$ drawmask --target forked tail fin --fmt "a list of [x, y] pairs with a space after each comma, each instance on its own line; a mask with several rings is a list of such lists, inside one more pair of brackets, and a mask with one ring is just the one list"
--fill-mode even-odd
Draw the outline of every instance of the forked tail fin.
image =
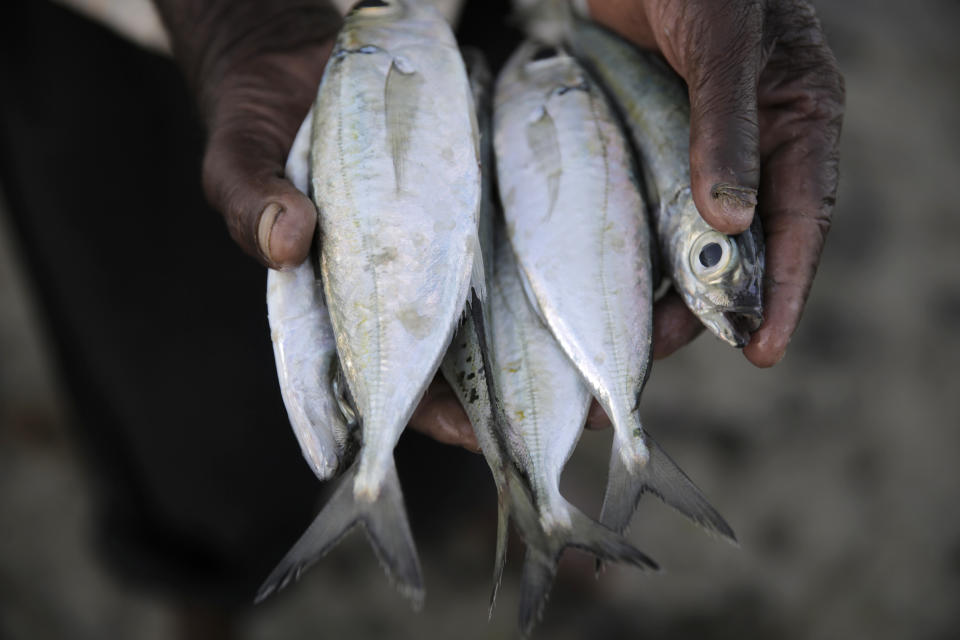
[[359, 463], [359, 457], [344, 475], [336, 491], [306, 531], [267, 578], [256, 595], [255, 603], [259, 603], [272, 593], [285, 587], [331, 549], [358, 524], [363, 525], [368, 539], [387, 575], [405, 597], [410, 598], [415, 609], [421, 608], [424, 594], [420, 565], [408, 521], [396, 469], [392, 460], [377, 498], [370, 503], [354, 496], [354, 483]]
[[527, 483], [518, 473], [514, 472], [509, 475], [505, 488], [508, 493], [507, 508], [527, 547], [523, 566], [519, 620], [521, 634], [528, 636], [539, 619], [549, 595], [562, 551], [567, 547], [575, 547], [593, 554], [602, 561], [627, 563], [643, 569], [658, 570], [657, 563], [637, 549], [619, 534], [598, 523], [567, 502], [567, 507], [570, 518], [569, 526], [559, 525], [548, 531], [544, 530], [539, 510]]
[[488, 608], [488, 619], [492, 617], [499, 588], [501, 583], [506, 560], [508, 537], [509, 509], [505, 501], [507, 499], [502, 494], [498, 496], [498, 514], [494, 571], [492, 588]]
[[711, 506], [700, 490], [657, 443], [645, 431], [644, 436], [650, 455], [648, 462], [633, 475], [628, 472], [615, 445], [611, 454], [608, 481], [601, 511], [600, 522], [614, 531], [624, 533], [643, 493], [648, 492], [654, 494], [664, 502], [702, 527], [709, 533], [715, 534], [736, 545], [737, 541], [733, 530], [715, 508]]

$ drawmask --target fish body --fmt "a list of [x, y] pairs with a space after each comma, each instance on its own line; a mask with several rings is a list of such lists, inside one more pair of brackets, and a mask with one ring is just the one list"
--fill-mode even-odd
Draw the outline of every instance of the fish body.
[[575, 19], [569, 32], [572, 49], [604, 85], [618, 107], [639, 153], [647, 176], [648, 192], [657, 201], [651, 211], [664, 265], [676, 289], [688, 307], [713, 334], [735, 347], [743, 347], [762, 321], [762, 279], [764, 263], [764, 245], [758, 216], [748, 231], [731, 237], [713, 229], [701, 217], [693, 201], [689, 162], [689, 102], [683, 81], [653, 53], [642, 51], [603, 28], [587, 21]]
[[361, 449], [328, 503], [263, 584], [258, 600], [283, 587], [329, 550], [351, 529], [360, 524], [389, 576], [417, 608], [423, 600], [422, 576], [393, 459], [395, 444], [436, 371], [470, 294], [482, 299], [484, 277], [477, 230], [480, 189], [477, 123], [465, 69], [449, 25], [430, 3], [411, 0], [361, 0], [347, 16], [326, 67], [314, 107], [310, 155], [312, 196], [319, 211], [320, 269], [347, 397], [360, 422]]
[[348, 445], [350, 425], [341, 411], [331, 385], [336, 365], [336, 349], [328, 312], [323, 299], [322, 284], [316, 277], [313, 264], [309, 260], [293, 270], [284, 272], [271, 270], [268, 275], [267, 292], [268, 314], [281, 394], [292, 426], [307, 462], [320, 480], [328, 480], [336, 474]]
[[[500, 438], [501, 410], [490, 371], [489, 345], [491, 345], [489, 307], [475, 295], [468, 304], [468, 308], [440, 366], [440, 371], [454, 392], [468, 417], [482, 452], [492, 473], [498, 495], [503, 496], [506, 492], [506, 453]], [[480, 217], [478, 223], [478, 236], [483, 257], [485, 282], [489, 283], [492, 277], [493, 225], [495, 210], [492, 186], [492, 144], [490, 138], [490, 105], [491, 75], [482, 53], [477, 49], [463, 48], [462, 53], [467, 69], [477, 115], [480, 138], [482, 176]], [[507, 515], [500, 499], [493, 582], [489, 606], [491, 615], [505, 564], [507, 539]]]
[[527, 42], [514, 54], [498, 80], [495, 102], [495, 145], [500, 186], [507, 228], [532, 302], [614, 424], [617, 449], [628, 469], [640, 469], [649, 458], [638, 413], [638, 396], [648, 373], [652, 328], [652, 285], [649, 228], [644, 216], [644, 203], [633, 171], [627, 143], [599, 88], [573, 58], [558, 49]]
[[506, 493], [501, 497], [526, 544], [521, 590], [520, 625], [522, 633], [528, 634], [541, 613], [557, 570], [558, 562], [564, 547], [575, 546], [592, 553], [602, 560], [625, 562], [641, 568], [657, 569], [656, 563], [617, 534], [589, 518], [566, 500], [560, 493], [560, 475], [582, 433], [592, 396], [581, 375], [527, 300], [511, 246], [504, 237], [497, 243], [490, 299], [492, 326], [492, 376], [502, 404], [501, 435], [499, 441], [505, 449]]
[[539, 527], [544, 535], [571, 526], [570, 504], [559, 494], [560, 474], [582, 433], [592, 395], [577, 370], [532, 308], [525, 294], [512, 249], [505, 239], [497, 247], [491, 293], [493, 379], [499, 392], [504, 414], [503, 435], [511, 460], [526, 476], [538, 514]]
[[[336, 344], [320, 281], [312, 260], [308, 260], [291, 271], [268, 270], [267, 283], [268, 319], [282, 397], [294, 432], [306, 461], [320, 480], [328, 480], [336, 474], [348, 456], [352, 425], [343, 412], [332, 384], [337, 364]], [[308, 193], [309, 175], [308, 158], [312, 117], [308, 115], [298, 133], [288, 158], [286, 172], [288, 179], [304, 193]]]
[[735, 540], [731, 528], [684, 473], [645, 431], [639, 416], [639, 398], [650, 368], [652, 323], [652, 275], [648, 221], [624, 136], [597, 85], [572, 58], [559, 49], [525, 43], [509, 61], [498, 82], [495, 103], [495, 149], [508, 235], [516, 253], [527, 296], [614, 425], [615, 436], [600, 522], [616, 531], [624, 532], [642, 494], [648, 491], [713, 533]]
[[363, 442], [354, 490], [359, 500], [375, 501], [392, 460], [392, 450], [439, 364], [469, 294], [471, 279], [482, 287], [477, 221], [480, 193], [477, 128], [467, 75], [449, 26], [431, 4], [409, 0], [362, 2], [348, 15], [329, 60], [315, 106], [312, 156], [312, 189], [320, 213], [321, 269], [343, 371], [363, 424]]

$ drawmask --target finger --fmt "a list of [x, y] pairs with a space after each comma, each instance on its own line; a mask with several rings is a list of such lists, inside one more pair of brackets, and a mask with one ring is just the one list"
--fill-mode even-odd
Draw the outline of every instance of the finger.
[[474, 452], [480, 452], [478, 443], [468, 418], [451, 388], [443, 379], [438, 377], [433, 382], [411, 418], [410, 427], [439, 442], [462, 447]]
[[703, 331], [703, 324], [691, 313], [677, 293], [672, 288], [659, 300], [654, 304], [653, 331], [653, 359], [660, 359], [668, 356], [678, 349], [691, 341]]
[[280, 268], [296, 266], [306, 258], [316, 225], [316, 210], [312, 202], [282, 176], [281, 151], [272, 154], [264, 153], [264, 149], [274, 145], [249, 129], [257, 125], [251, 122], [244, 131], [235, 129], [215, 131], [210, 139], [204, 161], [203, 177], [205, 190], [211, 205], [223, 214], [232, 237], [248, 253], [269, 267]]
[[717, 230], [729, 234], [740, 233], [749, 227], [755, 212], [760, 171], [757, 107], [757, 84], [762, 62], [763, 11], [760, 2], [712, 3], [703, 28], [697, 30], [698, 38], [686, 41], [692, 49], [686, 57], [689, 61], [685, 76], [690, 90], [691, 118], [690, 159], [691, 166], [691, 184], [696, 205], [706, 221]]
[[587, 417], [586, 428], [595, 430], [607, 428], [611, 426], [611, 421], [597, 401], [594, 399], [591, 403]]
[[785, 41], [781, 50], [771, 59], [769, 71], [764, 74], [761, 96], [762, 153], [766, 157], [759, 209], [766, 237], [765, 320], [744, 349], [745, 357], [758, 366], [771, 366], [780, 360], [798, 323], [817, 268], [834, 206], [838, 179], [838, 148], [844, 101], [843, 80], [832, 54], [826, 46], [812, 10], [808, 8], [801, 16], [807, 20], [807, 30], [796, 30], [798, 15], [792, 15], [793, 33], [804, 34], [795, 41]]
[[587, 13], [591, 19], [605, 26], [644, 49], [657, 49], [658, 45], [651, 25], [647, 15], [650, 3], [644, 3], [643, 7], [638, 7], [638, 0], [586, 0]]
[[757, 109], [757, 84], [763, 61], [763, 3], [758, 0], [744, 0], [719, 3], [709, 0], [681, 3], [661, 0], [648, 3], [648, 18], [659, 47], [668, 61], [687, 82], [690, 96], [690, 159], [692, 188], [695, 204], [706, 222], [719, 231], [730, 234], [740, 233], [749, 227], [755, 211], [760, 173]]
[[329, 52], [329, 44], [316, 47], [313, 55], [267, 54], [250, 63], [242, 75], [231, 76], [218, 86], [218, 98], [212, 108], [209, 135], [203, 170], [203, 182], [208, 199], [224, 216], [231, 234], [244, 250], [268, 266], [278, 268], [297, 266], [306, 258], [313, 238], [317, 214], [313, 203], [284, 177], [284, 164], [295, 134], [313, 99], [319, 79], [317, 71], [307, 72], [300, 70], [304, 59], [324, 59]]

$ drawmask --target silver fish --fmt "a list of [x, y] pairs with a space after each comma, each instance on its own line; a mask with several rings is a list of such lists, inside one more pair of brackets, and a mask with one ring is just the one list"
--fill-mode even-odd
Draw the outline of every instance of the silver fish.
[[[457, 395], [472, 424], [496, 483], [499, 507], [493, 588], [490, 601], [491, 614], [505, 561], [508, 523], [512, 518], [528, 548], [523, 583], [520, 616], [521, 629], [528, 634], [551, 586], [559, 555], [567, 544], [582, 546], [604, 558], [632, 562], [646, 567], [655, 566], [649, 559], [618, 536], [595, 523], [566, 502], [559, 493], [559, 475], [581, 432], [590, 396], [577, 371], [527, 304], [519, 281], [514, 260], [493, 202], [491, 171], [484, 171], [480, 226], [481, 244], [492, 294], [485, 304], [475, 298], [441, 365], [441, 371]], [[482, 167], [492, 166], [489, 115], [489, 73], [478, 51], [464, 50], [480, 121]], [[496, 280], [493, 273], [493, 222], [496, 217], [501, 226]], [[509, 415], [500, 398], [509, 398]], [[494, 348], [498, 367], [489, 349]]]
[[520, 629], [527, 636], [540, 616], [554, 578], [561, 553], [569, 545], [594, 553], [601, 560], [625, 562], [643, 568], [657, 569], [656, 563], [617, 534], [588, 517], [566, 500], [560, 493], [560, 475], [582, 433], [592, 396], [578, 371], [532, 308], [525, 294], [513, 252], [503, 233], [496, 247], [495, 272], [491, 285], [492, 347], [493, 375], [503, 408], [503, 441], [509, 458], [506, 504], [526, 544], [521, 590]]
[[[490, 371], [488, 347], [491, 341], [490, 332], [489, 305], [482, 302], [476, 295], [468, 304], [468, 310], [441, 363], [440, 370], [458, 398], [473, 427], [478, 443], [491, 470], [499, 496], [506, 495], [506, 453], [499, 439], [500, 410]], [[478, 50], [464, 47], [462, 54], [467, 68], [476, 110], [481, 142], [482, 192], [478, 232], [485, 268], [485, 283], [492, 280], [492, 258], [494, 206], [492, 188], [492, 144], [490, 138], [490, 86], [492, 81], [489, 69], [482, 53]], [[505, 565], [507, 537], [507, 519], [502, 500], [500, 500], [493, 581], [488, 611], [491, 616]]]
[[735, 347], [744, 347], [762, 321], [762, 281], [764, 262], [764, 244], [758, 215], [747, 232], [731, 237], [713, 229], [702, 219], [694, 203], [690, 183], [689, 150], [689, 105], [686, 89], [679, 77], [652, 53], [642, 51], [602, 27], [577, 18], [570, 32], [570, 40], [574, 53], [584, 61], [608, 90], [621, 111], [647, 173], [650, 193], [657, 201], [651, 209], [664, 264], [671, 280], [689, 308], [713, 334]]
[[480, 185], [477, 125], [466, 72], [449, 25], [431, 4], [412, 0], [364, 0], [347, 16], [328, 62], [314, 108], [311, 159], [312, 194], [320, 212], [320, 267], [344, 378], [361, 421], [362, 445], [356, 461], [344, 476], [342, 484], [314, 522], [275, 571], [265, 588], [282, 583], [331, 547], [352, 527], [361, 523], [388, 574], [418, 607], [423, 597], [422, 577], [393, 460], [393, 448], [439, 365], [472, 288], [483, 298], [483, 269], [477, 232]]
[[498, 80], [495, 101], [495, 143], [499, 184], [509, 236], [518, 258], [531, 300], [614, 424], [617, 447], [628, 470], [638, 470], [649, 458], [637, 412], [637, 397], [648, 373], [648, 356], [652, 333], [652, 287], [648, 228], [642, 216], [644, 205], [632, 171], [627, 144], [601, 92], [575, 60], [560, 49], [526, 42], [514, 53]]
[[652, 327], [652, 285], [648, 225], [643, 216], [644, 207], [625, 140], [601, 92], [574, 59], [556, 47], [542, 47], [528, 41], [515, 53], [498, 79], [494, 111], [496, 159], [507, 227], [529, 298], [614, 425], [615, 437], [601, 523], [623, 532], [643, 491], [650, 491], [705, 527], [732, 538], [732, 531], [694, 485], [646, 433], [639, 418], [639, 397], [649, 371]]
[[[268, 319], [282, 397], [293, 429], [305, 459], [320, 480], [328, 480], [337, 473], [348, 454], [352, 426], [345, 416], [332, 384], [337, 364], [336, 344], [320, 281], [317, 277], [313, 261], [309, 259], [291, 271], [268, 270], [267, 283]], [[287, 161], [286, 174], [293, 184], [304, 193], [308, 193], [309, 175], [308, 157], [312, 116], [308, 115], [298, 132]]]

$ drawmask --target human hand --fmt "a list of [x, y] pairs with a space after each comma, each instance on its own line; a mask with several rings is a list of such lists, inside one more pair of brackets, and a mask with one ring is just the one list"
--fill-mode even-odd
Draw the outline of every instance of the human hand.
[[[766, 268], [764, 282], [764, 320], [743, 352], [754, 365], [768, 367], [782, 359], [809, 293], [830, 221], [838, 180], [838, 144], [844, 104], [844, 82], [811, 6], [806, 0], [734, 0], [723, 3], [699, 0], [588, 0], [592, 18], [644, 48], [658, 50], [689, 86], [691, 110], [690, 164], [694, 200], [705, 221], [719, 231], [733, 235], [747, 230], [755, 212], [761, 216], [766, 239]], [[693, 339], [703, 327], [673, 291], [656, 304], [654, 312], [654, 358], [662, 358]]]
[[314, 234], [317, 213], [313, 203], [284, 177], [285, 159], [299, 126], [311, 106], [341, 21], [340, 14], [326, 1], [278, 0], [272, 2], [217, 0], [155, 0], [171, 38], [174, 53], [196, 98], [208, 134], [202, 174], [206, 198], [224, 217], [233, 239], [247, 252], [269, 268], [291, 268], [306, 259]]
[[[307, 257], [314, 237], [317, 213], [313, 202], [284, 177], [285, 162], [298, 129], [313, 102], [342, 19], [332, 3], [321, 0], [207, 0], [155, 0], [172, 40], [174, 53], [197, 99], [208, 134], [202, 176], [207, 199], [224, 217], [233, 239], [248, 253], [267, 267], [280, 269], [296, 267]], [[411, 420], [410, 426], [441, 442], [477, 450], [477, 442], [465, 413], [444, 381], [434, 381]]]

